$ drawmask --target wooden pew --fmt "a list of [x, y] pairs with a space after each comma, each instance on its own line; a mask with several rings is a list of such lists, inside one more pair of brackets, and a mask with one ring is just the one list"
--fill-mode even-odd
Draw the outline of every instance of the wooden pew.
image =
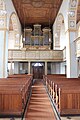
[[[80, 79], [76, 78], [63, 78], [55, 77], [52, 75], [48, 75], [43, 77], [45, 78], [46, 76], [47, 85], [48, 87], [49, 85], [51, 90], [52, 88], [53, 93], [52, 92], [51, 96], [53, 95], [53, 97], [52, 97], [55, 103], [57, 108], [61, 115], [66, 115], [70, 114], [71, 115], [76, 114], [74, 115], [79, 114], [80, 114]], [[51, 81], [53, 82], [50, 82]], [[49, 92], [50, 94], [50, 91]]]
[[23, 113], [26, 105], [26, 101], [27, 101], [31, 86], [32, 79], [32, 75], [25, 75], [27, 76], [23, 75], [25, 76], [21, 75], [13, 75], [13, 77], [5, 78], [2, 79], [1, 77], [0, 82], [0, 102], [1, 100], [0, 105], [0, 116], [9, 115], [7, 116], [13, 115], [13, 116], [17, 115], [18, 116], [22, 116]]
[[24, 110], [24, 104], [25, 106], [24, 102], [24, 98], [23, 100], [24, 96], [23, 89], [18, 87], [15, 88], [11, 86], [11, 88], [6, 86], [3, 88], [2, 89], [0, 85], [0, 102], [1, 100], [0, 105], [0, 114], [1, 116], [6, 115], [17, 115], [21, 116]]
[[58, 107], [60, 108], [58, 108], [61, 115], [70, 115], [68, 114], [73, 115], [75, 115], [80, 114], [80, 87], [78, 86], [77, 88], [73, 87], [69, 88], [71, 87], [59, 88], [60, 89], [59, 96], [59, 100], [58, 98], [59, 102], [59, 106]]

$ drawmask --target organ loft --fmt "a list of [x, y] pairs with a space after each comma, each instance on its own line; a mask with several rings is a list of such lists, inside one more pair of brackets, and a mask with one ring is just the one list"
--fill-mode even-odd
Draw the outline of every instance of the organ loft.
[[36, 24], [32, 26], [34, 26], [34, 29], [30, 28], [28, 28], [24, 29], [23, 38], [23, 44], [24, 48], [28, 49], [32, 49], [36, 50], [40, 49], [44, 50], [48, 49], [47, 50], [51, 49], [51, 29], [47, 27], [46, 27], [41, 30], [41, 25], [40, 24]]

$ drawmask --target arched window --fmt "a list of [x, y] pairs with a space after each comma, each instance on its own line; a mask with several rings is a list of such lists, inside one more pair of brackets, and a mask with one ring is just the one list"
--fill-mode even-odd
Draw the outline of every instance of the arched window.
[[[54, 49], [61, 49], [62, 47], [60, 42], [63, 41], [59, 39], [62, 39], [61, 35], [63, 32], [64, 31], [65, 31], [64, 19], [62, 14], [60, 13], [57, 18], [56, 21], [55, 27], [54, 30]], [[64, 29], [64, 30], [63, 31], [63, 29]], [[63, 36], [63, 35], [62, 34], [62, 36]]]
[[18, 19], [15, 13], [12, 13], [11, 18], [10, 16], [9, 29], [9, 41], [8, 48], [10, 49], [19, 48], [19, 42], [20, 38], [18, 24]]

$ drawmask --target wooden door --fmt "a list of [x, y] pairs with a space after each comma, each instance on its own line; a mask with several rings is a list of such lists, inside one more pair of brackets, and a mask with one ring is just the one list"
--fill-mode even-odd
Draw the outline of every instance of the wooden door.
[[43, 74], [44, 71], [43, 70], [43, 66], [34, 66], [33, 69], [33, 78], [36, 79], [42, 79], [43, 77], [44, 72]]

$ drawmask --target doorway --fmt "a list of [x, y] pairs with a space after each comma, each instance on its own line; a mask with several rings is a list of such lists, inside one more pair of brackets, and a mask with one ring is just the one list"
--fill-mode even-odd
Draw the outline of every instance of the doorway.
[[33, 79], [43, 79], [44, 69], [44, 64], [42, 63], [35, 63], [33, 66]]

